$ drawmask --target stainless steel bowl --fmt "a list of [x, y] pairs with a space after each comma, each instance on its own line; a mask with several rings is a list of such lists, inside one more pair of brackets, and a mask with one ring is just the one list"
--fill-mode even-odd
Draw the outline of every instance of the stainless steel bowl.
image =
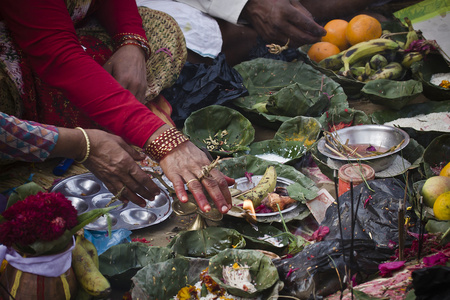
[[319, 152], [329, 158], [335, 163], [340, 164], [359, 162], [367, 164], [373, 168], [377, 172], [384, 170], [390, 166], [398, 152], [399, 152], [407, 146], [410, 140], [409, 136], [406, 132], [399, 128], [385, 125], [359, 125], [345, 128], [332, 132], [333, 136], [343, 144], [347, 143], [349, 145], [371, 145], [375, 147], [380, 147], [385, 149], [389, 149], [402, 143], [398, 148], [393, 151], [379, 155], [361, 158], [356, 158], [352, 157], [344, 158], [334, 153], [325, 146], [327, 142], [324, 136], [319, 141], [317, 147]]

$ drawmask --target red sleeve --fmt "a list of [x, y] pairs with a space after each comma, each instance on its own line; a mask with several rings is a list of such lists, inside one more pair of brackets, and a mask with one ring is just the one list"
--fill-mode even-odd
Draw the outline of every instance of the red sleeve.
[[137, 8], [136, 0], [108, 0], [106, 1], [102, 1], [96, 12], [96, 16], [111, 36], [113, 36], [119, 33], [130, 33], [137, 34], [145, 38], [146, 35], [142, 25], [142, 20]]
[[117, 81], [88, 55], [83, 51], [75, 32], [73, 24], [63, 0], [0, 0], [0, 11], [14, 39], [25, 55], [38, 76], [51, 85], [61, 90], [74, 104], [87, 113], [90, 117], [101, 125], [135, 145], [142, 147], [153, 132], [165, 123], [155, 115], [145, 106], [138, 101], [130, 92], [121, 87]]

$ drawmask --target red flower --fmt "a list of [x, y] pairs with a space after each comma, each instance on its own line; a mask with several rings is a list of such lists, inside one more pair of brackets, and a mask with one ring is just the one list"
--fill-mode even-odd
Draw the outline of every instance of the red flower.
[[50, 241], [58, 239], [67, 230], [69, 230], [78, 224], [77, 217], [77, 212], [70, 201], [62, 193], [54, 193], [40, 192], [35, 195], [29, 196], [23, 200], [17, 202], [7, 209], [2, 215], [6, 220], [0, 224], [0, 242], [6, 246], [10, 246], [14, 244], [25, 246], [32, 244], [37, 241]]

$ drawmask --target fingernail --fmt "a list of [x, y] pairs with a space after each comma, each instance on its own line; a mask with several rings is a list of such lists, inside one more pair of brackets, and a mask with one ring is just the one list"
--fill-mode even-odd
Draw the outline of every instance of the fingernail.
[[186, 196], [182, 196], [181, 198], [181, 202], [187, 202], [188, 201], [188, 197]]
[[222, 205], [222, 213], [226, 213], [229, 209], [225, 204], [223, 207]]
[[211, 206], [209, 205], [205, 205], [204, 208], [205, 212], [209, 212], [211, 210]]

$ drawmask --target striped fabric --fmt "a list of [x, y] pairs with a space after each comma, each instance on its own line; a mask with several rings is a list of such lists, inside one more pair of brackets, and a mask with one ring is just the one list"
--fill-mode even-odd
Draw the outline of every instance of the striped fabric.
[[54, 126], [46, 125], [31, 121], [24, 121], [4, 113], [0, 112], [0, 160], [19, 160], [33, 162], [40, 162], [45, 160], [53, 149], [58, 139], [58, 129]]

